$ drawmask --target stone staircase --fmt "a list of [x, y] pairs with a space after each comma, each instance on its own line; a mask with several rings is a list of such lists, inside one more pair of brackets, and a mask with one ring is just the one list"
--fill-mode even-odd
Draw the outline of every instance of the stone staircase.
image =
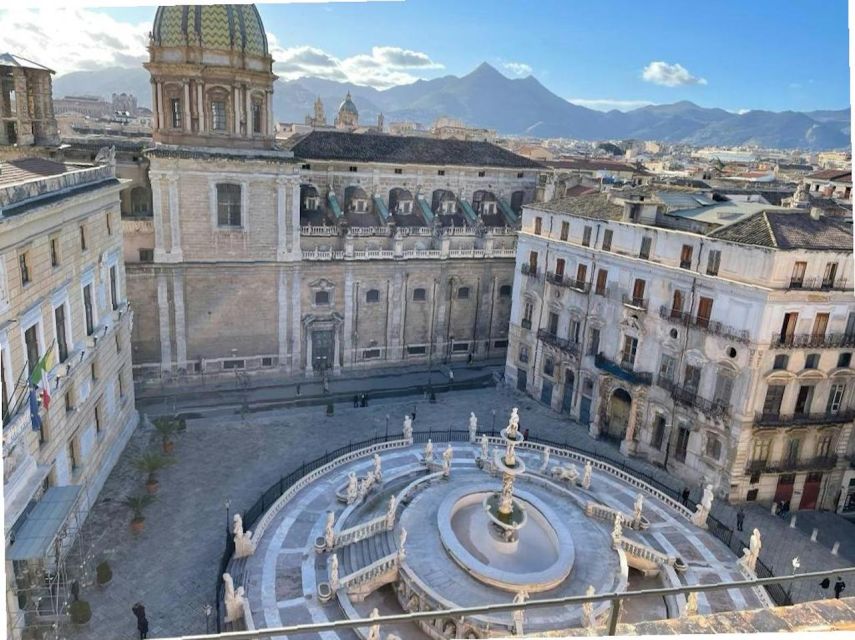
[[349, 575], [361, 569], [386, 556], [397, 552], [397, 540], [394, 532], [383, 532], [349, 545], [338, 551], [340, 562], [340, 575], [344, 576]]

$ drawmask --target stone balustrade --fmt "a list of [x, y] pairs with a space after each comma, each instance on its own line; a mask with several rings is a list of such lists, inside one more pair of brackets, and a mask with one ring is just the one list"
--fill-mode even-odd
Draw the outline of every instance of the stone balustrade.
[[381, 586], [397, 579], [400, 562], [400, 553], [396, 552], [383, 557], [356, 571], [340, 578], [339, 583], [339, 589], [345, 589], [349, 596], [361, 599]]
[[676, 562], [676, 558], [658, 551], [644, 544], [633, 541], [623, 537], [621, 539], [621, 547], [627, 554], [656, 564], [660, 566], [673, 566]]
[[115, 177], [115, 168], [113, 164], [105, 164], [67, 172], [62, 174], [22, 181], [6, 187], [0, 188], [0, 215], [3, 210], [26, 201], [73, 189], [86, 184], [93, 184], [105, 181]]
[[361, 541], [379, 533], [388, 531], [387, 520], [386, 513], [373, 519], [341, 531], [335, 535], [334, 544], [334, 548], [338, 548]]

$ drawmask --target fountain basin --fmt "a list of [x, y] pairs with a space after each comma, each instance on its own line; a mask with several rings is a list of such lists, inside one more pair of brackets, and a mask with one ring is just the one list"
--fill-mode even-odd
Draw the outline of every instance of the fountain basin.
[[497, 494], [490, 485], [485, 484], [483, 488], [463, 488], [450, 492], [440, 504], [437, 514], [440, 539], [445, 549], [458, 565], [479, 581], [510, 592], [516, 592], [523, 588], [530, 592], [544, 591], [553, 588], [565, 580], [572, 570], [575, 557], [574, 545], [569, 531], [543, 501], [525, 491], [517, 491], [514, 496], [515, 510], [519, 509], [524, 518], [515, 525], [514, 538], [508, 540], [489, 534], [495, 520], [483, 505]]

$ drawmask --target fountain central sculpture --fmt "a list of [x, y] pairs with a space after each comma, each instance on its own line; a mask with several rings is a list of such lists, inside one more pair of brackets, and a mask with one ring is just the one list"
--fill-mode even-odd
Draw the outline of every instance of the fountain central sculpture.
[[508, 426], [501, 431], [501, 435], [505, 442], [505, 451], [503, 456], [500, 451], [496, 451], [494, 458], [494, 468], [502, 473], [502, 485], [500, 491], [485, 498], [483, 505], [492, 523], [491, 529], [503, 541], [510, 543], [518, 541], [518, 531], [526, 523], [526, 512], [520, 503], [515, 499], [513, 494], [515, 477], [525, 472], [525, 463], [516, 457], [515, 448], [525, 439], [519, 431], [519, 422], [518, 409], [513, 407]]

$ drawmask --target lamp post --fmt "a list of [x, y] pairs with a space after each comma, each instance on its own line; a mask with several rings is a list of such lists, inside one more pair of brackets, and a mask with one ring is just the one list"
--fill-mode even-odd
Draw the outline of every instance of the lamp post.
[[388, 441], [388, 433], [390, 415], [386, 413], [385, 417], [385, 421], [386, 425], [385, 424], [386, 430], [385, 428], [386, 433], [385, 436]]
[[210, 617], [212, 613], [212, 606], [209, 604], [205, 604], [203, 609], [205, 616], [205, 621], [206, 633], [210, 633]]
[[491, 430], [494, 434], [495, 428], [496, 410], [492, 408], [491, 414], [492, 412], [492, 423]]
[[224, 502], [226, 513], [226, 524], [227, 536], [230, 531], [229, 523], [230, 517], [230, 499], [226, 498]]

